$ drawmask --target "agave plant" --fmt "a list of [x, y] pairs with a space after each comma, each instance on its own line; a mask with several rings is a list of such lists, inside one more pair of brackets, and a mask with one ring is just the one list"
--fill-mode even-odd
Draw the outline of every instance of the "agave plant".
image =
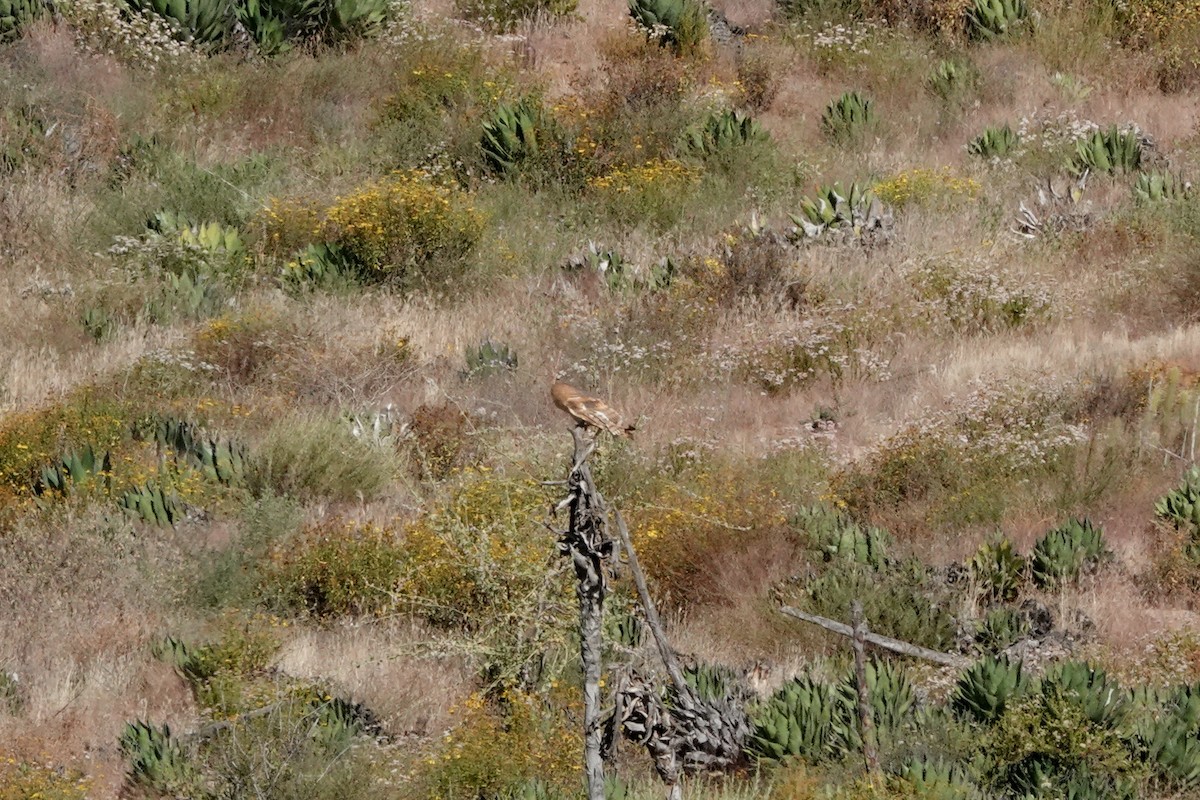
[[480, 145], [485, 162], [492, 171], [498, 174], [510, 174], [517, 170], [522, 161], [538, 155], [538, 131], [542, 123], [541, 105], [527, 97], [516, 103], [502, 103], [495, 110], [489, 119], [484, 122]]
[[669, 46], [681, 53], [692, 52], [708, 36], [709, 28], [706, 10], [699, 0], [629, 0], [629, 12], [636, 25], [644, 31], [649, 38], [656, 40], [663, 46]]
[[814, 239], [834, 232], [839, 238], [847, 238], [858, 241], [871, 241], [888, 238], [894, 223], [892, 211], [877, 198], [873, 192], [853, 182], [847, 190], [839, 182], [831, 186], [822, 187], [813, 197], [801, 199], [801, 215], [789, 214], [798, 231], [802, 232], [805, 237]]
[[1141, 140], [1136, 131], [1118, 129], [1115, 125], [1105, 130], [1096, 130], [1089, 136], [1076, 142], [1076, 152], [1068, 164], [1068, 168], [1073, 174], [1131, 172], [1136, 171], [1142, 163], [1143, 151]]
[[1085, 231], [1092, 223], [1092, 215], [1090, 211], [1090, 202], [1082, 200], [1090, 172], [1086, 171], [1073, 181], [1048, 178], [1045, 186], [1038, 188], [1035, 201], [1028, 206], [1024, 201], [1020, 202], [1013, 231], [1019, 235], [1030, 239], [1049, 234], [1057, 234], [1067, 231]]
[[913, 791], [912, 796], [932, 800], [981, 800], [985, 796], [981, 789], [974, 784], [961, 766], [938, 759], [913, 759], [900, 768], [899, 775], [909, 783]]
[[282, 280], [286, 286], [293, 289], [324, 287], [336, 287], [354, 279], [364, 272], [362, 267], [349, 249], [336, 242], [319, 242], [307, 246], [302, 250], [296, 253], [282, 271]]
[[968, 9], [965, 18], [969, 37], [979, 40], [991, 40], [1005, 36], [1020, 28], [1027, 20], [1029, 16], [1026, 0], [975, 0]]
[[82, 448], [66, 454], [57, 462], [42, 468], [38, 480], [34, 486], [34, 494], [40, 496], [50, 493], [60, 495], [67, 494], [74, 486], [81, 486], [99, 477], [110, 476], [112, 469], [109, 451], [97, 453], [89, 443]]
[[750, 751], [758, 757], [777, 760], [790, 756], [800, 757], [816, 762], [829, 755], [835, 709], [834, 693], [829, 687], [806, 676], [795, 678], [780, 689], [766, 701], [750, 712], [754, 728], [750, 741]]
[[835, 143], [849, 143], [858, 141], [875, 122], [873, 103], [870, 99], [856, 92], [846, 92], [828, 104], [821, 120], [822, 130], [829, 139]]
[[41, 16], [46, 7], [44, 0], [0, 0], [0, 43], [13, 40], [20, 35], [21, 28]]
[[[1193, 790], [1200, 785], [1200, 687], [1190, 685], [1177, 688], [1165, 697], [1157, 709], [1151, 700], [1141, 717], [1142, 723], [1136, 726], [1136, 737], [1147, 757], [1167, 783], [1181, 790]], [[1133, 697], [1135, 705], [1138, 699], [1136, 690]]]
[[[898, 730], [910, 720], [917, 701], [913, 686], [903, 669], [894, 662], [872, 660], [865, 664], [864, 675], [869, 695], [875, 729], [883, 736]], [[855, 673], [852, 668], [835, 689], [837, 702], [833, 722], [834, 748], [845, 755], [861, 750], [862, 742], [858, 708], [858, 697]]]
[[931, 94], [947, 102], [961, 95], [972, 82], [972, 74], [968, 67], [958, 61], [945, 59], [938, 62], [925, 79], [925, 85]]
[[183, 517], [184, 512], [182, 504], [173, 492], [163, 489], [161, 485], [148, 483], [126, 492], [118, 501], [118, 505], [142, 521], [153, 525], [172, 526]]
[[1055, 588], [1074, 580], [1088, 568], [1095, 565], [1108, 555], [1103, 538], [1103, 531], [1086, 519], [1073, 519], [1065, 524], [1049, 532], [1035, 544], [1030, 557], [1030, 570], [1034, 583], [1041, 588]]
[[171, 24], [180, 40], [200, 46], [217, 47], [227, 40], [232, 32], [235, 16], [233, 0], [130, 0], [130, 5], [136, 10], [154, 13], [164, 18]]
[[681, 149], [701, 157], [711, 157], [741, 146], [766, 140], [767, 135], [758, 122], [749, 116], [733, 110], [712, 113], [702, 124], [689, 129], [682, 138]]
[[1021, 662], [1012, 663], [1005, 659], [989, 657], [980, 660], [965, 671], [958, 680], [951, 696], [951, 707], [957, 713], [983, 723], [990, 723], [999, 719], [1010, 699], [1020, 695], [1031, 688], [1031, 681], [1023, 672]]
[[1182, 175], [1165, 171], [1156, 171], [1148, 173], [1139, 173], [1134, 185], [1133, 190], [1136, 199], [1142, 203], [1175, 202], [1191, 199], [1193, 194], [1191, 182], [1183, 179]]
[[974, 635], [975, 642], [982, 652], [995, 654], [1011, 646], [1030, 632], [1030, 626], [1028, 618], [1015, 609], [1004, 607], [992, 610], [984, 617]]
[[1020, 144], [1020, 138], [1007, 123], [1002, 126], [988, 126], [981, 134], [970, 141], [967, 146], [968, 153], [986, 159], [1003, 158], [1014, 152]]
[[1200, 466], [1193, 465], [1185, 474], [1180, 484], [1157, 501], [1155, 505], [1155, 515], [1169, 522], [1177, 529], [1187, 529], [1193, 531], [1200, 531]]
[[1080, 708], [1086, 718], [1093, 724], [1109, 728], [1117, 727], [1124, 719], [1128, 711], [1128, 695], [1101, 669], [1082, 662], [1065, 662], [1052, 666], [1041, 679], [1041, 691], [1045, 694], [1056, 694], [1068, 698]]
[[468, 350], [465, 355], [466, 363], [466, 369], [463, 375], [468, 378], [486, 376], [506, 371], [511, 371], [517, 369], [519, 362], [517, 354], [506, 344], [496, 344], [489, 337], [475, 348]]
[[140, 720], [127, 724], [119, 739], [119, 746], [122, 753], [130, 762], [130, 775], [135, 783], [161, 791], [169, 792], [173, 789], [179, 789], [191, 777], [192, 773], [181, 746], [166, 724], [159, 728]]
[[1016, 599], [1025, 581], [1026, 575], [1026, 560], [1016, 552], [1012, 543], [1007, 537], [1002, 537], [998, 540], [983, 544], [972, 558], [968, 565], [973, 583], [985, 603], [1000, 602], [1009, 602]]
[[155, 427], [154, 436], [159, 446], [173, 451], [176, 456], [185, 458], [187, 463], [201, 472], [207, 479], [229, 486], [240, 485], [245, 479], [246, 448], [243, 444], [227, 439], [209, 436], [193, 423], [175, 418], [162, 418]]

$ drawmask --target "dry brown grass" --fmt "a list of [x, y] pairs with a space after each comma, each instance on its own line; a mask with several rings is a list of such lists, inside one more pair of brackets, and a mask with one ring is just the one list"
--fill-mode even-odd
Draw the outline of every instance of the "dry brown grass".
[[460, 703], [472, 689], [470, 670], [460, 658], [422, 653], [431, 642], [429, 634], [404, 622], [386, 622], [325, 629], [296, 631], [283, 647], [276, 663], [280, 670], [295, 677], [332, 681], [335, 687], [378, 714], [389, 734], [398, 737], [424, 739], [440, 735], [451, 727], [450, 708]]

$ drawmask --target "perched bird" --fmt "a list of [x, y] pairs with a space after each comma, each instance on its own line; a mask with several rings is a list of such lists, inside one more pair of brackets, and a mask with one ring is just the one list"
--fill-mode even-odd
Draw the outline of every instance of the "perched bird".
[[556, 380], [551, 389], [551, 395], [556, 406], [566, 412], [577, 421], [578, 425], [606, 431], [615, 436], [626, 435], [630, 437], [635, 429], [635, 424], [625, 422], [621, 414], [599, 398], [587, 395], [570, 385]]

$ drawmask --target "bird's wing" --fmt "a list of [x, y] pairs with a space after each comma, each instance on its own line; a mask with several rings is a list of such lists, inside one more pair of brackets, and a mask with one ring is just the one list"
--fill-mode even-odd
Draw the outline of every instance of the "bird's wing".
[[624, 431], [624, 426], [620, 413], [598, 398], [583, 396], [578, 396], [568, 400], [568, 411], [574, 416], [598, 428], [605, 430], [614, 435], [621, 435]]

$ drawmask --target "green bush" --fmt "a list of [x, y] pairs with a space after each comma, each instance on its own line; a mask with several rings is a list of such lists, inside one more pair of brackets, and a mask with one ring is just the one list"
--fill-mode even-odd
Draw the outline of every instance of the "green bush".
[[851, 604], [856, 600], [862, 603], [867, 624], [872, 631], [927, 647], [944, 651], [953, 647], [955, 639], [955, 625], [951, 609], [951, 598], [939, 581], [931, 577], [922, 565], [915, 561], [900, 562], [877, 571], [842, 560], [830, 562], [824, 571], [807, 581], [798, 600], [808, 612], [845, 622], [851, 619]]
[[397, 472], [398, 462], [394, 451], [374, 446], [353, 436], [349, 428], [338, 419], [319, 416], [303, 415], [282, 418], [268, 430], [262, 442], [250, 458], [246, 468], [248, 486], [258, 497], [266, 494], [283, 495], [304, 499], [321, 498], [343, 501], [375, 498], [386, 488]]
[[339, 245], [353, 260], [363, 278], [370, 281], [386, 281], [409, 286], [442, 281], [454, 274], [462, 259], [475, 248], [484, 230], [484, 218], [474, 205], [472, 197], [454, 186], [440, 183], [421, 170], [397, 173], [386, 179], [367, 184], [340, 198], [326, 211], [322, 232], [325, 241]]

